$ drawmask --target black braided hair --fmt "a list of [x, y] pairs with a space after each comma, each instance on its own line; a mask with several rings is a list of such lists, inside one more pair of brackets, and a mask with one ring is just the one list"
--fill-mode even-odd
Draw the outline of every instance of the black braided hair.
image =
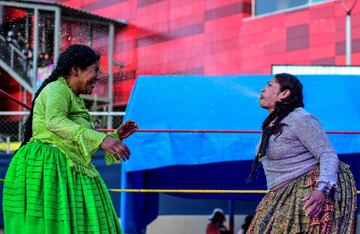
[[36, 99], [44, 88], [50, 83], [56, 81], [60, 76], [65, 78], [69, 76], [72, 68], [75, 67], [82, 69], [84, 69], [100, 60], [100, 56], [99, 53], [89, 47], [85, 45], [75, 44], [77, 45], [70, 45], [65, 51], [61, 53], [58, 59], [56, 68], [46, 80], [42, 84], [35, 94], [32, 103], [30, 114], [25, 123], [24, 134], [24, 139], [21, 146], [25, 145], [32, 137], [32, 130], [33, 112]]
[[276, 102], [274, 111], [271, 112], [264, 121], [262, 125], [262, 132], [263, 130], [260, 146], [257, 154], [253, 162], [252, 168], [247, 180], [250, 183], [253, 179], [256, 171], [259, 165], [259, 159], [266, 155], [266, 149], [270, 139], [271, 135], [275, 135], [277, 138], [282, 132], [282, 128], [285, 124], [281, 122], [285, 117], [295, 109], [299, 107], [304, 107], [303, 100], [302, 84], [296, 76], [286, 73], [275, 74], [275, 80], [280, 86], [280, 90], [281, 92], [286, 90], [290, 90], [290, 95], [284, 99], [280, 102]]

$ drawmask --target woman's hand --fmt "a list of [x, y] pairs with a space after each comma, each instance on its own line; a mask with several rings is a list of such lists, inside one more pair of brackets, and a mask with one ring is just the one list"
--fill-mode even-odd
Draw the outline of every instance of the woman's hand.
[[130, 156], [130, 152], [127, 146], [119, 140], [116, 139], [109, 136], [106, 136], [100, 146], [102, 149], [110, 153], [118, 160], [120, 160], [120, 156], [123, 161], [124, 161], [128, 160]]
[[304, 208], [306, 216], [311, 217], [319, 217], [322, 211], [324, 202], [325, 202], [325, 197], [324, 193], [316, 189], [308, 195], [301, 200], [306, 201], [303, 210]]
[[120, 139], [122, 140], [128, 137], [138, 130], [138, 128], [135, 122], [131, 120], [127, 121], [120, 126], [117, 131], [119, 138]]

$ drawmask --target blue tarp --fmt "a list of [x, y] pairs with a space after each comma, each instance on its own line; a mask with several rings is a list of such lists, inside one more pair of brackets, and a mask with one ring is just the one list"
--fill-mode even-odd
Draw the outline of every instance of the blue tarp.
[[[227, 189], [265, 189], [265, 181], [262, 172], [254, 183], [249, 185], [243, 182], [249, 171], [249, 167], [254, 156], [254, 149], [260, 134], [225, 134], [203, 133], [136, 133], [126, 141], [132, 152], [131, 160], [123, 164], [122, 188]], [[262, 122], [268, 113], [259, 107], [258, 96], [263, 87], [272, 77], [268, 75], [245, 76], [142, 76], [137, 79], [126, 112], [125, 119], [131, 119], [136, 121], [141, 129], [172, 129], [245, 130], [259, 130]], [[360, 76], [328, 76], [313, 75], [299, 77], [304, 85], [304, 98], [306, 110], [318, 116], [326, 130], [341, 131], [360, 131], [360, 99], [357, 94], [360, 83]], [[123, 194], [121, 201], [121, 217], [125, 232], [138, 233], [157, 216], [158, 208], [158, 194]], [[360, 153], [360, 135], [331, 135], [330, 139], [339, 154], [355, 154]], [[183, 196], [237, 199], [259, 199], [259, 196], [233, 195], [209, 195], [189, 194]], [[212, 177], [221, 178], [223, 180], [213, 180]], [[204, 176], [203, 172], [210, 173]]]

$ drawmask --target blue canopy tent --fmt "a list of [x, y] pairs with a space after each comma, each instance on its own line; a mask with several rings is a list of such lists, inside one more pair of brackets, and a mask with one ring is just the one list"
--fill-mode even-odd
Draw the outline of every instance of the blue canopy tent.
[[[122, 188], [181, 189], [266, 189], [265, 179], [261, 169], [257, 178], [252, 184], [246, 184], [245, 179], [249, 172], [254, 153], [260, 134], [206, 133], [144, 133], [135, 134], [126, 141], [132, 152], [131, 159], [122, 165]], [[268, 113], [259, 107], [258, 98], [261, 88], [273, 77], [269, 75], [243, 76], [142, 76], [138, 78], [128, 105], [125, 118], [135, 120], [141, 129], [224, 130], [259, 130], [262, 122]], [[360, 131], [360, 101], [357, 91], [360, 86], [359, 76], [328, 76], [313, 75], [299, 77], [303, 84], [306, 110], [318, 116], [326, 130], [339, 131]], [[124, 231], [130, 233], [140, 233], [158, 214], [158, 193], [127, 193], [121, 195], [121, 217]], [[360, 181], [360, 174], [357, 170], [360, 156], [360, 135], [329, 135], [330, 139], [342, 160], [350, 163], [356, 178]], [[259, 200], [263, 195], [229, 194], [174, 194], [186, 197], [235, 199], [246, 200]]]

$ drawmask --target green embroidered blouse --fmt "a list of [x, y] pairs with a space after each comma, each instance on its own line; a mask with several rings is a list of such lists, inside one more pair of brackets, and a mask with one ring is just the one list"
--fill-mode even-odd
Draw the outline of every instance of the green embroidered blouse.
[[[68, 85], [65, 79], [61, 77], [56, 81], [52, 82], [45, 87], [35, 101], [33, 116], [33, 135], [30, 142], [40, 142], [52, 145], [61, 150], [67, 157], [69, 165], [75, 170], [93, 177], [99, 175], [91, 161], [91, 157], [98, 149], [103, 140], [106, 136], [106, 134], [95, 131], [92, 119], [86, 107], [82, 98], [75, 95]], [[114, 163], [118, 163], [110, 153], [105, 153], [105, 159], [107, 164]]]

